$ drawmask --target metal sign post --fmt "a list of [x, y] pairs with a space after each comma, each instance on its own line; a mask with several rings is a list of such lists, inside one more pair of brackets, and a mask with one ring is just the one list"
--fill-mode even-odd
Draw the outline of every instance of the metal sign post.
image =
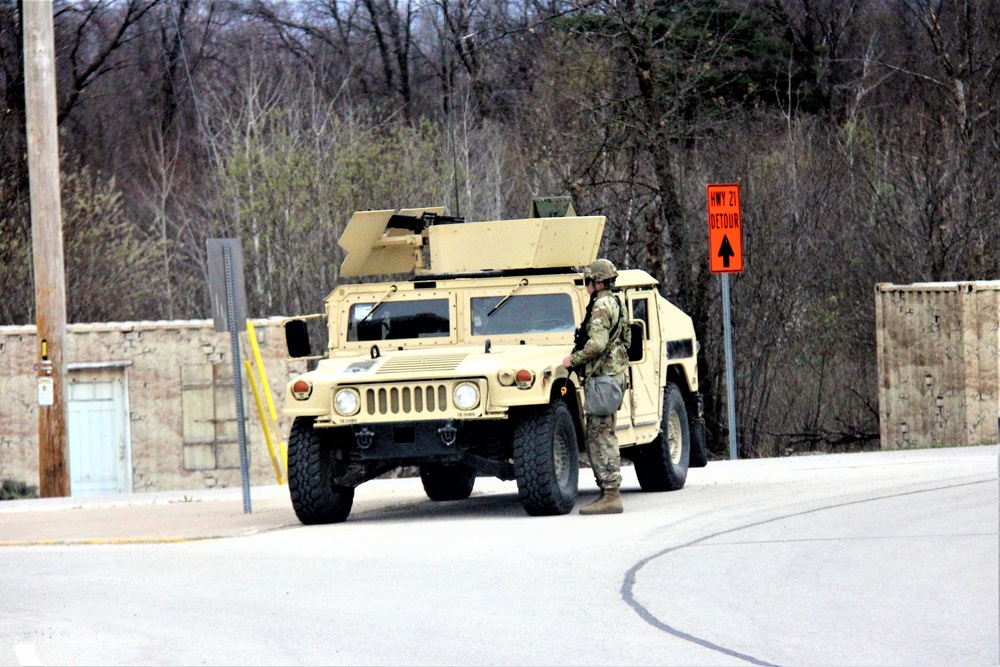
[[721, 275], [724, 327], [724, 340], [726, 371], [727, 403], [730, 459], [734, 460], [739, 459], [736, 435], [735, 390], [734, 369], [731, 324], [731, 313], [729, 279], [729, 273]]
[[726, 369], [727, 403], [730, 459], [738, 459], [738, 450], [736, 434], [735, 386], [731, 324], [729, 274], [743, 272], [742, 222], [739, 184], [708, 184], [709, 260], [711, 273], [722, 273], [722, 291]]
[[246, 434], [242, 376], [239, 347], [239, 332], [246, 329], [246, 302], [243, 275], [242, 251], [237, 239], [208, 239], [207, 243], [210, 293], [215, 330], [219, 332], [228, 330], [230, 337], [237, 419], [238, 438], [244, 513], [252, 513], [250, 490], [249, 459]]

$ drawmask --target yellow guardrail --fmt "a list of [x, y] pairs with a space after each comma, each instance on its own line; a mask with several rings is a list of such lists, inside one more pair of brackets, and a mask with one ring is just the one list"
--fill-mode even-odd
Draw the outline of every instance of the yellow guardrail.
[[[248, 359], [244, 362], [246, 367], [251, 388], [260, 417], [261, 428], [276, 475], [278, 484], [286, 484], [287, 458], [287, 447], [279, 435], [280, 431], [277, 421], [277, 415], [272, 398], [264, 365], [261, 357], [253, 324], [248, 319], [247, 324], [247, 332], [253, 356], [254, 364]], [[260, 377], [260, 388], [253, 370], [255, 365]], [[261, 397], [262, 393], [266, 401], [268, 410], [266, 412]]]

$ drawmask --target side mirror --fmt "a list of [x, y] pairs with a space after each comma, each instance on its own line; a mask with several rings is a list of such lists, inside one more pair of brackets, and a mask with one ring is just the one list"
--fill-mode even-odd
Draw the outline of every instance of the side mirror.
[[287, 348], [289, 357], [294, 358], [299, 358], [312, 356], [312, 353], [306, 321], [302, 319], [293, 319], [285, 322], [284, 326]]

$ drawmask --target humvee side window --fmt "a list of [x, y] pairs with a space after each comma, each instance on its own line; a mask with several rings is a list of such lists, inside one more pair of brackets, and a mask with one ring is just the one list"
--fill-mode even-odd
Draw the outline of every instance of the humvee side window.
[[539, 333], [573, 332], [576, 327], [572, 300], [569, 294], [513, 295], [498, 308], [494, 310], [507, 295], [501, 295], [486, 297], [472, 297], [471, 302], [471, 334], [476, 336]]
[[632, 302], [632, 308], [633, 320], [642, 320], [645, 324], [646, 337], [648, 340], [650, 328], [648, 310], [648, 301], [645, 297], [641, 299], [634, 299]]
[[431, 337], [449, 337], [451, 329], [448, 299], [384, 301], [373, 310], [375, 303], [360, 303], [352, 305], [349, 312], [348, 342], [357, 342], [422, 338]]

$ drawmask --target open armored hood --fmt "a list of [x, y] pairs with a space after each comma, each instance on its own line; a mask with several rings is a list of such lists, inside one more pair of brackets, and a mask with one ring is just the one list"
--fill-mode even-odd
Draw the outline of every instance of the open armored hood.
[[446, 216], [444, 207], [355, 212], [338, 242], [347, 254], [339, 272], [342, 277], [352, 277], [413, 272], [417, 275], [438, 274], [465, 274], [481, 272], [572, 267], [586, 265], [597, 257], [605, 220], [605, 216], [577, 216], [570, 205], [564, 217], [533, 217], [524, 219], [476, 222], [468, 222]]

